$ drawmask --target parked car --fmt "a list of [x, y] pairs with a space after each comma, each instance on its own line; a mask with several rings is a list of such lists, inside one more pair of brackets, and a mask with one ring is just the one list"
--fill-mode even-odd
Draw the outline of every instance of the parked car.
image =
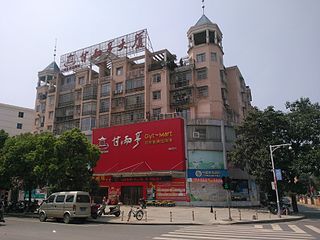
[[51, 194], [47, 199], [43, 201], [43, 202], [39, 208], [39, 220], [42, 222], [46, 221], [47, 218], [63, 219], [64, 222], [67, 223], [74, 219], [79, 219], [83, 221], [91, 215], [90, 197], [88, 192], [78, 191], [71, 191], [69, 192], [59, 192]]

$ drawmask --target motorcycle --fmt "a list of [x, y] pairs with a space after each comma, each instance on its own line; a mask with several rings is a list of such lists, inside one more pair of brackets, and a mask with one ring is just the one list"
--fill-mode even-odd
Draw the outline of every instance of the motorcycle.
[[120, 204], [118, 204], [115, 206], [111, 206], [108, 211], [106, 211], [107, 205], [105, 204], [95, 204], [91, 206], [91, 216], [93, 219], [97, 219], [97, 218], [102, 216], [103, 215], [113, 215], [117, 217], [119, 217], [121, 213], [120, 208]]

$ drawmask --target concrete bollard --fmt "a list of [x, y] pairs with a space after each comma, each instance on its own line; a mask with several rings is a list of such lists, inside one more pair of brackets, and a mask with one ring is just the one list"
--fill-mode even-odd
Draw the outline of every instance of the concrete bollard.
[[170, 210], [170, 222], [172, 222], [172, 212]]
[[147, 222], [147, 211], [145, 211], [145, 222]]
[[125, 220], [124, 219], [124, 211], [121, 211], [121, 221]]
[[192, 211], [192, 221], [195, 221], [195, 218], [194, 211]]
[[238, 209], [239, 215], [239, 220], [241, 220], [241, 211], [242, 210]]
[[258, 220], [258, 211], [256, 211], [256, 220]]

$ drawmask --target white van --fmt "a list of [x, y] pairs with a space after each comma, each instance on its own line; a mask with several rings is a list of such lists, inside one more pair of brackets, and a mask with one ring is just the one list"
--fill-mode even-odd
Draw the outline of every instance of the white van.
[[90, 197], [88, 192], [78, 191], [72, 191], [68, 192], [59, 192], [51, 194], [42, 204], [39, 208], [39, 220], [42, 222], [46, 221], [47, 218], [51, 218], [62, 219], [65, 223], [69, 223], [73, 219], [77, 219], [84, 220], [91, 215]]

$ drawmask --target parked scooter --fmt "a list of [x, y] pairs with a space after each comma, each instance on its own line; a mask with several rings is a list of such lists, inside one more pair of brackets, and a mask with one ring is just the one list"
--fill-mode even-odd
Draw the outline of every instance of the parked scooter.
[[115, 206], [113, 206], [109, 207], [109, 211], [106, 211], [107, 205], [105, 204], [95, 204], [91, 206], [91, 216], [93, 219], [97, 219], [97, 218], [102, 216], [103, 215], [113, 215], [117, 217], [119, 217], [121, 213], [120, 208], [120, 204], [118, 204]]
[[[280, 214], [283, 215], [289, 215], [290, 213], [290, 204], [286, 203], [285, 203], [281, 201], [280, 204]], [[268, 207], [269, 211], [273, 214], [277, 214], [278, 212], [277, 203], [275, 202], [269, 202]]]

